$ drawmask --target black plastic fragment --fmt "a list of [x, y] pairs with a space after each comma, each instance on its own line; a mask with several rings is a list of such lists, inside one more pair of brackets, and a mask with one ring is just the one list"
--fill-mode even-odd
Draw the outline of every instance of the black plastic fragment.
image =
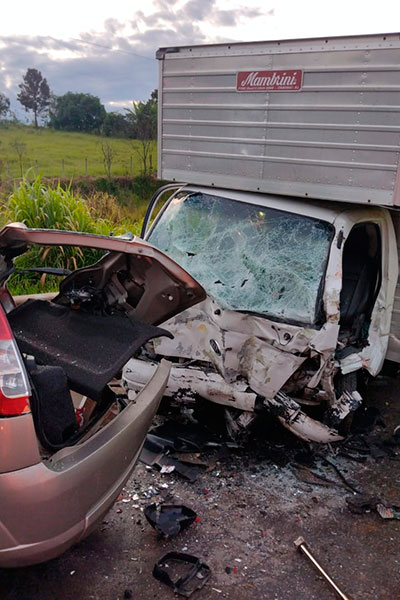
[[202, 452], [205, 448], [216, 447], [220, 447], [224, 441], [200, 425], [176, 423], [177, 422], [168, 421], [154, 429], [148, 434], [148, 438], [153, 442], [165, 447], [169, 447], [176, 451], [185, 452]]
[[[171, 552], [165, 555], [154, 565], [153, 572], [154, 577], [172, 589], [175, 593], [189, 598], [193, 592], [203, 587], [208, 580], [211, 574], [210, 568], [196, 557], [185, 553]], [[175, 575], [178, 571], [180, 572], [187, 567], [187, 571], [182, 575]]]
[[191, 509], [183, 505], [178, 505], [164, 504], [157, 508], [157, 504], [153, 503], [144, 509], [144, 515], [152, 527], [161, 535], [165, 537], [171, 537], [176, 535], [185, 529], [195, 521], [197, 514]]
[[174, 471], [185, 477], [188, 481], [193, 482], [197, 479], [198, 475], [202, 472], [202, 468], [194, 466], [188, 466], [168, 455], [170, 449], [153, 441], [150, 434], [148, 434], [143, 447], [139, 460], [146, 465], [155, 467], [160, 470], [164, 467], [173, 467]]
[[363, 495], [358, 496], [350, 496], [345, 499], [349, 509], [352, 513], [357, 514], [361, 514], [372, 511], [376, 510], [377, 505], [381, 502], [380, 498], [371, 496]]

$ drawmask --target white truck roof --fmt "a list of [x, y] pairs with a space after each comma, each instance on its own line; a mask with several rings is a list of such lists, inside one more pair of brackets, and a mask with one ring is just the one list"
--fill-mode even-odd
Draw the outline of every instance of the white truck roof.
[[162, 48], [156, 53], [159, 60], [159, 178], [239, 190], [377, 205], [400, 206], [400, 34], [377, 35]]

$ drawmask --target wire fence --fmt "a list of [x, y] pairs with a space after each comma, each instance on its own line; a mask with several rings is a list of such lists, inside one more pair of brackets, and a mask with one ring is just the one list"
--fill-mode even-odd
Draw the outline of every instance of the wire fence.
[[19, 161], [4, 161], [0, 166], [0, 178], [9, 180], [10, 181], [21, 178], [30, 172], [34, 175], [40, 174], [51, 177], [83, 177], [94, 176], [98, 177], [103, 176], [135, 176], [144, 173], [145, 170], [147, 174], [154, 172], [153, 159], [151, 154], [145, 168], [141, 159], [132, 155], [107, 163], [96, 158], [84, 157], [78, 159], [62, 158], [56, 161], [52, 160], [51, 165], [46, 164], [41, 165], [39, 160], [31, 160], [23, 159]]

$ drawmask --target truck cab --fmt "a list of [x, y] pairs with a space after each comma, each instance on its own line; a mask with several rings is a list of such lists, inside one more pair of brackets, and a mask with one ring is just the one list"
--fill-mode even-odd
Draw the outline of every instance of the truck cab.
[[[342, 423], [361, 402], [354, 374], [363, 369], [373, 376], [378, 375], [387, 353], [398, 269], [396, 237], [390, 212], [386, 208], [302, 200], [295, 198], [185, 185], [169, 199], [146, 235], [146, 239], [183, 266], [207, 290], [207, 299], [163, 324], [175, 338], [155, 340], [150, 352], [129, 362], [124, 372], [129, 387], [138, 391], [155, 368], [160, 356], [168, 357], [173, 363], [167, 394], [191, 402], [197, 395], [229, 407], [243, 421], [242, 410], [252, 413], [270, 409], [292, 430], [306, 440], [328, 441], [341, 437]], [[323, 406], [323, 423], [310, 419], [301, 408], [310, 404]]]

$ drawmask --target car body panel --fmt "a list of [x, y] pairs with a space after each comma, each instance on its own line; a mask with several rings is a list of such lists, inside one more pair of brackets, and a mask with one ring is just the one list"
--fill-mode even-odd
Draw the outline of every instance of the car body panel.
[[[126, 354], [135, 352], [152, 335], [168, 335], [167, 331], [151, 327], [206, 298], [205, 292], [192, 276], [158, 249], [135, 237], [109, 237], [76, 232], [28, 229], [22, 224], [11, 224], [0, 230], [0, 306], [11, 322], [10, 312], [25, 302], [49, 303], [58, 310], [57, 315], [81, 314], [81, 322], [89, 314], [93, 324], [91, 339], [98, 340], [101, 356], [106, 359], [108, 346], [111, 361], [112, 349], [118, 349], [97, 397], [89, 397], [76, 387], [71, 370], [79, 354], [75, 349], [82, 335], [82, 328], [74, 327], [63, 365], [55, 365], [59, 379], [52, 385], [63, 396], [60, 410], [57, 396], [51, 396], [51, 381], [43, 382], [42, 397], [38, 392], [39, 378], [33, 379], [36, 367], [50, 368], [62, 353], [63, 338], [58, 333], [60, 350], [57, 355], [57, 330], [54, 337], [54, 353], [40, 355], [40, 329], [38, 333], [38, 342], [20, 363], [20, 370], [35, 381], [30, 398], [30, 413], [0, 418], [0, 567], [17, 567], [36, 563], [55, 557], [90, 532], [114, 502], [131, 473], [138, 458], [147, 433], [165, 390], [170, 370], [170, 363], [163, 359], [134, 401], [111, 379], [118, 376]], [[13, 298], [7, 287], [8, 278], [15, 270], [14, 259], [30, 249], [32, 245], [99, 249], [100, 258], [96, 263], [71, 272], [61, 269], [56, 274], [66, 277], [60, 282], [59, 293]], [[118, 346], [118, 334], [110, 339], [113, 324], [124, 322], [132, 328], [132, 344]], [[83, 382], [96, 367], [98, 361], [93, 348], [88, 356], [82, 356]], [[65, 428], [61, 442], [49, 443], [42, 426], [58, 428], [58, 419]], [[83, 422], [81, 429], [75, 422], [75, 409], [79, 404], [84, 407], [91, 403], [93, 412]], [[106, 316], [109, 327], [103, 330], [101, 324]], [[82, 340], [80, 350], [91, 347]], [[75, 393], [78, 404], [73, 404], [71, 392]], [[134, 344], [137, 334], [138, 346]]]
[[40, 463], [40, 455], [32, 415], [30, 413], [17, 416], [0, 419], [0, 476], [5, 473], [34, 465]]
[[85, 442], [54, 454], [50, 459], [16, 471], [0, 474], [0, 496], [3, 500], [0, 518], [0, 567], [21, 566], [50, 559], [89, 533], [116, 498], [133, 469], [142, 447], [148, 429], [157, 410], [168, 379], [170, 364], [166, 361], [162, 361], [154, 375], [135, 400], [114, 419]]
[[[199, 283], [180, 266], [162, 252], [150, 244], [136, 237], [130, 239], [119, 237], [110, 237], [84, 233], [53, 230], [27, 229], [23, 224], [12, 224], [4, 227], [0, 230], [0, 254], [4, 257], [0, 266], [0, 279], [3, 273], [7, 277], [7, 270], [12, 266], [11, 259], [28, 250], [30, 244], [37, 244], [47, 246], [76, 246], [97, 249], [112, 253], [117, 257], [122, 254], [130, 257], [133, 262], [131, 266], [131, 274], [137, 285], [143, 288], [143, 293], [135, 308], [135, 317], [147, 323], [156, 324], [166, 320], [170, 316], [205, 298], [205, 293]], [[90, 273], [96, 269], [95, 264], [75, 271], [70, 275]]]

